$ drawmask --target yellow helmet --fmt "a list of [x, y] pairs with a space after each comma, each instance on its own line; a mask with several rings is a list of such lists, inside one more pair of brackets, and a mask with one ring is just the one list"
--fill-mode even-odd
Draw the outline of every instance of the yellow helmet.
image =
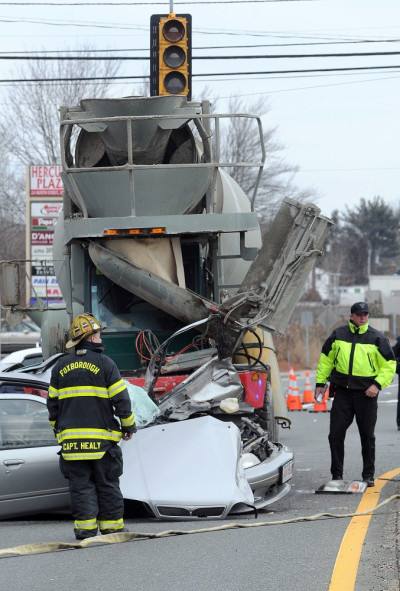
[[89, 313], [83, 313], [79, 314], [73, 318], [69, 331], [69, 336], [70, 338], [65, 345], [67, 349], [74, 347], [87, 337], [101, 330], [101, 326], [100, 322], [96, 318], [96, 317]]

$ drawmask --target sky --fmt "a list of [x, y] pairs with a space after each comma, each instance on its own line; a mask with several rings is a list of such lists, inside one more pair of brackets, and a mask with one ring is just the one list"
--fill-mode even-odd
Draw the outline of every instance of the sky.
[[[193, 98], [219, 97], [218, 109], [226, 112], [229, 97], [239, 97], [248, 111], [257, 99], [263, 100], [268, 111], [263, 120], [264, 127], [277, 127], [276, 137], [285, 147], [285, 160], [299, 167], [295, 180], [300, 189], [312, 189], [323, 214], [329, 215], [333, 209], [357, 206], [362, 197], [369, 199], [378, 194], [394, 207], [398, 207], [400, 198], [400, 168], [398, 143], [400, 136], [399, 100], [400, 92], [400, 0], [292, 0], [219, 4], [193, 0], [173, 4], [176, 13], [191, 13], [193, 21], [193, 55], [290, 55], [324, 53], [399, 52], [399, 55], [267, 59], [193, 60], [193, 73], [207, 73], [385, 66], [387, 69], [333, 72], [216, 76], [212, 78], [193, 78]], [[97, 50], [127, 50], [118, 54], [139, 55], [148, 55], [150, 14], [169, 12], [169, 2], [151, 3], [147, 0], [135, 5], [110, 5], [119, 0], [107, 0], [109, 5], [78, 5], [82, 0], [71, 0], [68, 6], [61, 5], [64, 0], [49, 0], [50, 6], [41, 6], [44, 0], [17, 5], [23, 0], [15, 0], [11, 6], [0, 0], [0, 52], [64, 51], [89, 46]], [[134, 61], [123, 65], [120, 74], [144, 75], [148, 73], [148, 62]], [[0, 62], [0, 79], [18, 77], [18, 62]], [[133, 87], [118, 82], [111, 86], [112, 97], [130, 94]], [[12, 85], [0, 85], [0, 104], [12, 90]], [[224, 49], [199, 49], [210, 46], [230, 46]], [[268, 45], [268, 47], [249, 47], [249, 45]]]

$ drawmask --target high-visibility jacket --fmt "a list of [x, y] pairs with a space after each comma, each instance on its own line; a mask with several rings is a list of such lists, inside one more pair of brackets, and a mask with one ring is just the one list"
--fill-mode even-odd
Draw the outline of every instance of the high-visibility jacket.
[[74, 351], [61, 357], [53, 368], [51, 378], [47, 403], [50, 422], [55, 431], [62, 455], [65, 460], [76, 460], [101, 459], [110, 446], [119, 442], [123, 431], [131, 432], [135, 430], [135, 422], [127, 389], [114, 362], [101, 352], [102, 348], [86, 341], [76, 347]]
[[396, 362], [389, 341], [383, 334], [366, 323], [358, 327], [350, 320], [347, 325], [340, 327], [333, 331], [323, 345], [316, 373], [316, 386], [322, 386], [329, 380], [332, 384], [342, 388], [366, 390], [370, 385], [375, 384], [380, 390], [391, 384], [396, 370]]

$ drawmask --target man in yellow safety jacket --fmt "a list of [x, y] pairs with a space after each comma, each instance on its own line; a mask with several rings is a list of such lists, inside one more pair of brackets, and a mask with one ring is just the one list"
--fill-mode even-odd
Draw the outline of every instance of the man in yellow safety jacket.
[[363, 465], [362, 478], [369, 486], [374, 486], [375, 460], [375, 437], [374, 433], [377, 416], [377, 400], [379, 391], [391, 384], [396, 370], [396, 362], [388, 339], [380, 332], [368, 325], [368, 303], [358, 302], [352, 305], [348, 324], [335, 329], [323, 345], [317, 368], [315, 396], [317, 401], [323, 395], [328, 379], [330, 383], [330, 395], [334, 397], [331, 411], [329, 439], [331, 454], [331, 471], [333, 480], [342, 480], [343, 476], [344, 446], [345, 434], [355, 415], [361, 441]]
[[122, 473], [122, 454], [118, 442], [122, 439], [130, 439], [135, 430], [135, 422], [127, 389], [114, 362], [104, 354], [101, 344], [100, 324], [93, 315], [84, 313], [74, 317], [70, 329], [70, 338], [65, 347], [72, 350], [58, 360], [52, 371], [48, 401], [49, 418], [61, 446], [60, 469], [69, 482], [75, 537], [79, 539], [95, 536], [99, 528], [102, 534], [122, 531], [124, 527], [123, 514], [123, 499], [119, 486], [119, 478]]

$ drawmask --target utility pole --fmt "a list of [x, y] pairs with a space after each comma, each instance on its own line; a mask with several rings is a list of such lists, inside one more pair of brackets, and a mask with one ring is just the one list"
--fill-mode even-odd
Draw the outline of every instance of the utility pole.
[[369, 240], [367, 240], [367, 268], [368, 282], [371, 274], [371, 259], [372, 251], [371, 246]]

